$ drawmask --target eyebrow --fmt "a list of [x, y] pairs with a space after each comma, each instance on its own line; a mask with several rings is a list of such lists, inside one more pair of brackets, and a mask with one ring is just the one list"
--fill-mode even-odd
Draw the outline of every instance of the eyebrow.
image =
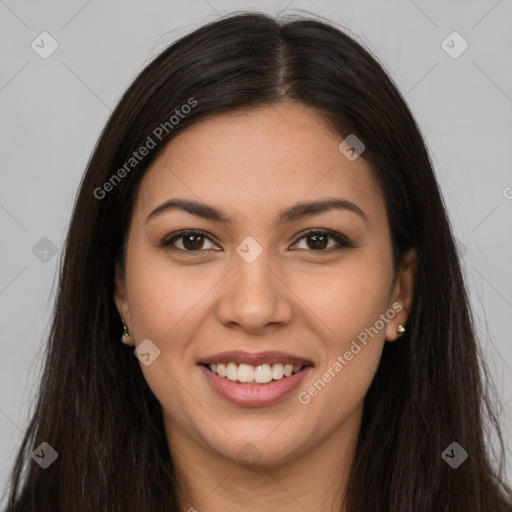
[[[327, 199], [307, 202], [300, 202], [280, 212], [274, 224], [274, 228], [299, 220], [306, 217], [320, 214], [332, 210], [343, 210], [351, 212], [358, 215], [368, 224], [368, 219], [365, 213], [356, 204], [344, 199], [334, 198], [325, 198]], [[151, 212], [146, 219], [145, 223], [156, 216], [168, 211], [178, 209], [207, 220], [228, 224], [232, 222], [232, 218], [224, 212], [212, 206], [192, 200], [175, 198], [166, 201]]]

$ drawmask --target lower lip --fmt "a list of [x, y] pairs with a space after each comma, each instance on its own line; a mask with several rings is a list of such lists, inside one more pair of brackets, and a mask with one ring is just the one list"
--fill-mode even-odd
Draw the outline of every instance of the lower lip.
[[266, 384], [241, 384], [226, 378], [220, 377], [201, 364], [200, 367], [202, 371], [215, 391], [226, 400], [237, 405], [246, 406], [264, 406], [273, 404], [279, 402], [295, 390], [312, 367], [310, 366], [305, 366], [297, 373], [289, 377], [285, 377], [279, 380], [272, 381]]

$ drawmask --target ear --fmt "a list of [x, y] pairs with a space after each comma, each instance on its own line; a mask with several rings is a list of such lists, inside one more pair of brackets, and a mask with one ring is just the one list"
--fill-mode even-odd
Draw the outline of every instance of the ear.
[[122, 264], [118, 261], [116, 261], [115, 266], [115, 285], [114, 298], [116, 305], [118, 311], [124, 323], [127, 327], [128, 331], [130, 331], [131, 324], [129, 308], [126, 292], [125, 280], [124, 275], [124, 270]]
[[417, 250], [413, 247], [406, 251], [401, 261], [393, 287], [390, 299], [389, 307], [397, 312], [394, 318], [388, 322], [386, 329], [386, 341], [394, 341], [401, 335], [397, 330], [399, 324], [406, 326], [407, 320], [413, 303], [414, 287], [417, 271]]

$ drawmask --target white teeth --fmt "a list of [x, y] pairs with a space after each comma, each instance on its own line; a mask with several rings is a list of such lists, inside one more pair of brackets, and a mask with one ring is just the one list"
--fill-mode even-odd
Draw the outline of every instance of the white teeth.
[[[217, 364], [217, 372], [220, 377], [226, 377], [226, 366], [223, 364]], [[213, 373], [213, 367], [211, 367], [212, 371]]]
[[258, 383], [267, 383], [272, 381], [272, 370], [270, 365], [268, 364], [264, 364], [256, 367], [256, 369], [254, 373], [254, 380]]
[[283, 364], [274, 364], [272, 367], [272, 378], [277, 380], [283, 378], [284, 374]]
[[238, 380], [241, 382], [252, 382], [254, 379], [255, 374], [254, 367], [250, 365], [244, 364], [240, 364], [238, 368]]
[[228, 363], [226, 370], [226, 377], [230, 380], [234, 381], [238, 379], [238, 366], [233, 363]]
[[231, 362], [224, 364], [221, 363], [208, 365], [211, 371], [221, 377], [226, 378], [232, 381], [238, 381], [242, 383], [256, 383], [263, 384], [271, 382], [273, 380], [279, 380], [297, 373], [302, 369], [302, 365], [282, 364], [278, 363], [274, 364], [264, 364], [256, 366], [245, 364], [238, 365]]

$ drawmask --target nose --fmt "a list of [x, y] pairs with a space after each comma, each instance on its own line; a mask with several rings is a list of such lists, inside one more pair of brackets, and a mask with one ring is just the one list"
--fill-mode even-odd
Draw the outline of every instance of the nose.
[[266, 255], [270, 252], [265, 250], [253, 263], [248, 263], [235, 254], [234, 261], [234, 268], [227, 275], [223, 285], [220, 289], [220, 299], [217, 305], [217, 320], [228, 327], [241, 329], [249, 333], [256, 334], [280, 325], [287, 325], [293, 316], [293, 310], [292, 303], [293, 293], [287, 285], [283, 273], [279, 271], [279, 265], [273, 264]]

